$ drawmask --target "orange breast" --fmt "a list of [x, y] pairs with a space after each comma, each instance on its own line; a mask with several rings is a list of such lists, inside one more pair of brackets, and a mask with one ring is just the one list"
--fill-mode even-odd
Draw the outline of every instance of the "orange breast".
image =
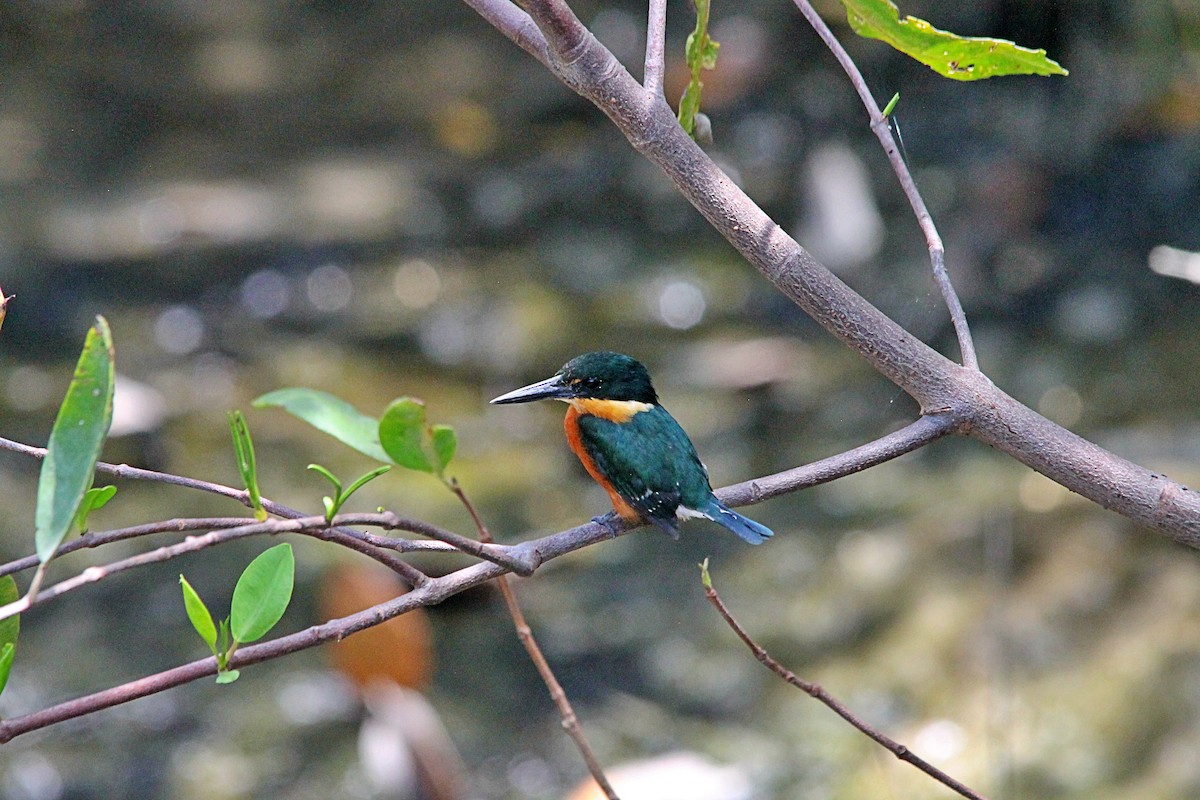
[[626, 502], [616, 491], [608, 480], [598, 469], [583, 445], [578, 420], [582, 413], [573, 402], [567, 411], [564, 423], [564, 427], [569, 447], [576, 455], [590, 476], [607, 492], [615, 510], [621, 516], [630, 520], [639, 520], [642, 516]]

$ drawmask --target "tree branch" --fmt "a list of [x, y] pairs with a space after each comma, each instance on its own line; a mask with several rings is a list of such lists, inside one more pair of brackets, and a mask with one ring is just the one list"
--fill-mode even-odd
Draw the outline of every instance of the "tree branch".
[[507, 0], [463, 0], [466, 4], [477, 12], [495, 28], [548, 68], [552, 65], [546, 41], [530, 16]]
[[778, 473], [726, 487], [715, 492], [727, 505], [740, 506], [754, 504], [779, 495], [829, 482], [867, 469], [906, 454], [955, 431], [960, 422], [950, 414], [935, 414], [922, 417], [900, 429], [879, 439], [825, 459]]
[[712, 585], [709, 576], [706, 561], [701, 567], [706, 597], [729, 626], [750, 650], [758, 661], [789, 684], [794, 686], [825, 705], [856, 729], [903, 761], [907, 762], [931, 777], [969, 800], [987, 800], [983, 796], [918, 756], [908, 748], [879, 731], [858, 716], [818, 684], [804, 680], [781, 664], [756, 642], [732, 615]]
[[[578, 717], [566, 693], [541, 649], [518, 603], [508, 575], [500, 575], [495, 582], [514, 625], [518, 638], [546, 687], [562, 721], [563, 728], [575, 744], [591, 776], [608, 800], [619, 800], [588, 741]], [[457, 480], [453, 479], [447, 484], [468, 512], [476, 526], [480, 541], [486, 544], [492, 543], [492, 536], [477, 510]]]
[[[790, 237], [714, 164], [680, 127], [666, 102], [645, 102], [642, 88], [599, 42], [580, 33], [578, 19], [566, 20], [559, 3], [530, 2], [527, 6], [557, 58], [552, 69], [568, 87], [590, 100], [614, 122], [634, 148], [662, 169], [694, 207], [761, 273], [832, 335], [857, 352], [878, 371], [918, 401], [925, 412], [948, 412], [961, 421], [958, 430], [993, 446], [1053, 480], [1099, 504], [1188, 546], [1200, 548], [1200, 494], [1116, 455], [1060, 427], [1008, 396], [977, 370], [961, 367], [925, 345], [847, 286]], [[555, 6], [553, 23], [541, 18], [546, 5]], [[573, 42], [570, 62], [558, 57]]]
[[933, 276], [947, 306], [958, 341], [964, 367], [978, 369], [977, 357], [964, 310], [950, 279], [945, 264], [942, 240], [904, 159], [897, 146], [888, 123], [855, 63], [808, 0], [792, 0], [830, 50], [844, 70], [866, 109], [871, 122], [870, 127], [880, 142], [925, 236], [931, 260]]
[[665, 54], [666, 0], [648, 0], [648, 16], [643, 86], [649, 99], [661, 98], [665, 100], [663, 81], [665, 72]]
[[[443, 550], [427, 546], [421, 547], [398, 540], [369, 536], [342, 526], [349, 525], [369, 525], [392, 530], [402, 530], [442, 541], [454, 549], [485, 560], [496, 560], [519, 575], [531, 574], [532, 568], [522, 562], [510, 560], [504, 552], [435, 525], [386, 512], [385, 516], [375, 515], [338, 515], [344, 521], [341, 526], [314, 528], [306, 525], [303, 531], [362, 553], [382, 563], [403, 576], [411, 568], [390, 553], [380, 550]], [[116, 465], [98, 462], [96, 471], [120, 477], [181, 486], [235, 499], [247, 507], [251, 505], [247, 491], [197, 479], [133, 467], [126, 464]], [[0, 437], [0, 448], [43, 459], [47, 450]], [[304, 513], [262, 497], [263, 508], [273, 515], [287, 519], [305, 519]], [[56, 556], [84, 546], [97, 546], [107, 541], [97, 541], [89, 544], [69, 543], [60, 548]], [[37, 565], [36, 559], [30, 564], [23, 558], [21, 569]], [[0, 568], [0, 575], [4, 574], [9, 565]]]
[[[348, 636], [417, 607], [436, 604], [453, 595], [495, 579], [508, 570], [492, 561], [474, 564], [442, 577], [431, 577], [403, 596], [344, 618], [332, 620], [297, 633], [239, 648], [229, 665], [235, 668], [257, 663]], [[911, 451], [951, 431], [955, 420], [944, 415], [920, 419], [900, 430], [851, 451], [800, 467], [720, 489], [716, 493], [728, 504], [738, 506], [756, 502], [851, 474]], [[147, 696], [216, 673], [216, 658], [208, 658], [27, 714], [0, 722], [0, 745], [21, 734]], [[489, 545], [534, 570], [544, 562], [614, 537], [613, 528], [593, 521], [551, 535], [511, 546]], [[619, 519], [614, 522], [618, 537], [641, 526]], [[334, 521], [363, 525], [363, 515], [344, 515]], [[21, 445], [6, 448], [37, 456], [36, 449]], [[295, 524], [298, 534], [305, 520], [286, 522], [275, 520], [269, 524]], [[324, 517], [309, 517], [313, 520], [325, 525]]]
[[[225, 517], [221, 518], [179, 518], [108, 531], [96, 532], [89, 532], [60, 546], [55, 555], [56, 558], [83, 549], [95, 548], [111, 543], [144, 536], [167, 532], [183, 532], [199, 530], [209, 531], [237, 527], [247, 524], [248, 520], [244, 517]], [[40, 563], [36, 555], [31, 555], [0, 565], [0, 576], [14, 574], [36, 567]]]

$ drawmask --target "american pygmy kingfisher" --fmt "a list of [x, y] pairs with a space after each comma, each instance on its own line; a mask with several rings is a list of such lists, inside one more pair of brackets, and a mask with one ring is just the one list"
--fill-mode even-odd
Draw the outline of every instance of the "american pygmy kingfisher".
[[492, 399], [491, 404], [523, 403], [552, 397], [569, 403], [564, 425], [568, 443], [591, 477], [608, 493], [617, 514], [629, 521], [647, 520], [677, 539], [679, 521], [691, 517], [702, 517], [718, 523], [751, 544], [759, 544], [774, 534], [770, 529], [731, 510], [713, 495], [706, 470], [687, 435], [673, 417], [660, 405], [646, 368], [630, 356], [612, 352], [591, 352], [570, 360], [552, 377]]

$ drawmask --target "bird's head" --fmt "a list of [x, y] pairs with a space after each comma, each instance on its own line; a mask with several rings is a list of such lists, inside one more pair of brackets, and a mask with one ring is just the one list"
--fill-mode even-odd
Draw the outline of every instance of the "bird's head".
[[493, 404], [521, 403], [550, 398], [565, 400], [586, 399], [629, 401], [651, 404], [657, 404], [657, 397], [646, 369], [641, 363], [627, 355], [606, 351], [585, 353], [569, 361], [552, 377], [502, 395], [492, 400]]

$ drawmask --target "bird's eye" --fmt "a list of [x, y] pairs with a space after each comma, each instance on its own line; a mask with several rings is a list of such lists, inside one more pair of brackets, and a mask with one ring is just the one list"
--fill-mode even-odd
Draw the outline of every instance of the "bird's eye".
[[602, 381], [595, 377], [588, 377], [582, 380], [582, 385], [586, 390], [593, 391], [599, 389]]

